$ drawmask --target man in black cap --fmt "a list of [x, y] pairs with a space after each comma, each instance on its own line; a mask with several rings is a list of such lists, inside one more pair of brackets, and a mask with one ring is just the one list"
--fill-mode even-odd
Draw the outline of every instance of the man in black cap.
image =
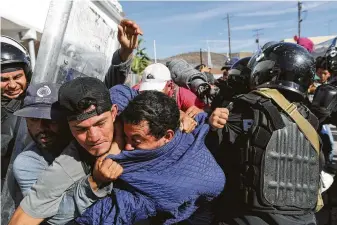
[[112, 191], [113, 184], [111, 182], [115, 180], [123, 171], [122, 167], [111, 159], [104, 160], [107, 154], [115, 154], [119, 149], [114, 139], [115, 134], [114, 129], [114, 124], [117, 113], [117, 107], [111, 103], [110, 94], [104, 83], [95, 78], [85, 77], [81, 77], [66, 83], [61, 86], [59, 92], [59, 102], [61, 106], [65, 111], [68, 122], [71, 132], [76, 140], [72, 141], [54, 161], [52, 165], [47, 168], [24, 198], [12, 218], [9, 224], [39, 224], [45, 219], [50, 218], [46, 221], [51, 224], [65, 224], [81, 213], [88, 207], [100, 198], [104, 197]]
[[[112, 155], [122, 157], [121, 149], [116, 142], [122, 144], [118, 139], [124, 140], [124, 136], [119, 136], [116, 126], [117, 105], [112, 105], [109, 91], [102, 82], [95, 78], [81, 77], [64, 84], [59, 91], [59, 104], [66, 109], [69, 126], [76, 141], [72, 142], [37, 181], [33, 188], [23, 200], [9, 224], [37, 224], [48, 218], [47, 222], [53, 224], [65, 224], [81, 214], [93, 203], [111, 193], [116, 184], [115, 180], [123, 173], [123, 167], [106, 155]], [[163, 161], [168, 165], [160, 164], [159, 167], [164, 168], [165, 172], [174, 178], [166, 179], [165, 189], [167, 193], [178, 188], [180, 194], [163, 194], [170, 197], [165, 198], [153, 188], [149, 190], [153, 195], [153, 202], [149, 203], [139, 187], [132, 188], [133, 184], [123, 178], [112, 196], [116, 194], [121, 198], [120, 190], [129, 197], [122, 200], [117, 199], [116, 206], [120, 212], [115, 218], [111, 213], [109, 219], [117, 219], [120, 223], [128, 224], [125, 220], [134, 222], [153, 216], [158, 212], [157, 219], [168, 220], [167, 215], [174, 212], [170, 219], [177, 222], [187, 219], [193, 214], [191, 220], [206, 219], [208, 224], [211, 220], [211, 216], [208, 212], [210, 202], [222, 191], [225, 180], [224, 174], [211, 154], [203, 144], [204, 137], [208, 129], [204, 124], [206, 114], [200, 116], [200, 126], [196, 134], [183, 134], [177, 130], [179, 126], [179, 109], [173, 100], [159, 92], [146, 92], [138, 98], [147, 99], [147, 102], [139, 100], [138, 110], [146, 106], [149, 111], [141, 112], [155, 119], [157, 136], [144, 130], [138, 134], [142, 125], [132, 126], [132, 108], [128, 110], [130, 120], [123, 125], [126, 130], [128, 144], [119, 145], [128, 150], [139, 147], [139, 151], [132, 151], [135, 155], [125, 160], [121, 158], [119, 163], [126, 163], [125, 168], [129, 165], [143, 166], [144, 164], [151, 163], [158, 166], [158, 161]], [[139, 178], [150, 177], [149, 181], [145, 182], [152, 187], [158, 187], [162, 184], [157, 171], [152, 169], [147, 172], [141, 169], [131, 175], [131, 181], [138, 183]], [[189, 166], [191, 161], [199, 169], [203, 166], [205, 173], [201, 175], [195, 170], [192, 174]], [[160, 199], [163, 206], [152, 208], [156, 199]], [[179, 168], [174, 166], [176, 172], [172, 172], [172, 161], [179, 161]], [[89, 187], [86, 192], [81, 191], [80, 186]], [[160, 149], [165, 149], [171, 154], [162, 154]], [[121, 208], [125, 202], [127, 209]], [[133, 216], [123, 216], [129, 212]], [[173, 149], [178, 155], [172, 154]], [[122, 153], [127, 155], [129, 150]], [[153, 121], [148, 117], [146, 121]], [[103, 209], [102, 213], [109, 212]], [[149, 156], [154, 152], [153, 158]], [[160, 109], [155, 109], [153, 105]], [[173, 110], [169, 110], [171, 105]], [[164, 119], [167, 124], [163, 124]], [[151, 208], [151, 212], [146, 210]]]
[[14, 162], [13, 169], [14, 175], [23, 195], [25, 196], [41, 174], [54, 160], [69, 143], [71, 139], [71, 135], [65, 117], [64, 112], [60, 107], [58, 103], [58, 92], [60, 85], [57, 84], [42, 83], [38, 84], [30, 85], [27, 90], [27, 94], [24, 100], [24, 106], [13, 114], [17, 116], [24, 117], [26, 120], [28, 131], [34, 142], [31, 142], [17, 157]]

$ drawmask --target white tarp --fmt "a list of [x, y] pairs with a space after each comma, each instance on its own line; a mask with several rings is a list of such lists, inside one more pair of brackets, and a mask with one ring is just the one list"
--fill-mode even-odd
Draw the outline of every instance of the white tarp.
[[319, 56], [324, 56], [327, 51], [332, 45], [336, 46], [337, 38], [337, 37], [331, 39], [321, 43], [314, 46], [313, 56], [316, 58]]

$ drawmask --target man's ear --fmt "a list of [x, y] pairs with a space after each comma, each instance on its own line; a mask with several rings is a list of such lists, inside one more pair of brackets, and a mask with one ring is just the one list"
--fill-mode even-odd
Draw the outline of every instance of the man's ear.
[[113, 122], [115, 121], [118, 111], [118, 107], [117, 104], [113, 104], [111, 110], [111, 111]]
[[171, 141], [173, 138], [175, 134], [175, 132], [173, 130], [169, 129], [168, 131], [167, 129], [165, 136], [164, 134], [164, 138], [165, 144]]

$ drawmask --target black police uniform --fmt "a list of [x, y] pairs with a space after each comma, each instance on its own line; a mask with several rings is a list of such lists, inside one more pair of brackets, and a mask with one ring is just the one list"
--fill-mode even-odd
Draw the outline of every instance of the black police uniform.
[[[1, 99], [1, 146], [2, 166], [1, 177], [4, 178], [6, 174], [7, 169], [10, 157], [13, 147], [15, 139], [16, 134], [20, 123], [20, 119], [12, 114], [17, 110], [20, 109], [25, 93], [23, 93], [16, 99], [8, 99], [2, 96]], [[19, 43], [15, 40], [11, 38], [6, 36], [1, 36], [1, 72], [5, 72], [11, 68], [21, 68], [24, 70], [27, 82], [29, 83], [32, 75], [31, 64], [29, 55], [26, 49]]]
[[[217, 205], [218, 213], [218, 222], [225, 224], [251, 224], [255, 225], [272, 224], [316, 224], [314, 213], [316, 206], [320, 184], [320, 173], [324, 160], [321, 153], [317, 151], [299, 128], [295, 121], [272, 100], [252, 92], [236, 97], [227, 124], [224, 129], [210, 132], [207, 138], [206, 143], [225, 172], [227, 180], [223, 195]], [[279, 43], [269, 46], [250, 60], [252, 73], [251, 82], [254, 87], [277, 89], [285, 97], [296, 105], [299, 113], [308, 120], [314, 129], [318, 129], [319, 121], [303, 103], [306, 91], [314, 74], [314, 64], [312, 56], [303, 48], [295, 44], [285, 43]]]
[[[321, 126], [325, 124], [331, 124], [337, 127], [337, 47], [332, 45], [327, 51], [325, 55], [317, 60], [323, 68], [325, 68], [329, 71], [331, 75], [330, 79], [327, 84], [320, 85], [316, 90], [313, 99], [311, 106], [312, 112], [318, 117]], [[323, 195], [324, 202], [325, 206], [322, 211], [318, 215], [318, 222], [323, 221], [329, 224], [337, 224], [337, 184], [336, 179], [330, 187]], [[331, 144], [323, 147], [323, 151], [325, 156], [326, 161], [326, 169], [328, 173], [332, 174], [336, 174], [337, 168], [337, 153], [331, 148]], [[324, 135], [321, 139], [325, 138], [327, 139], [326, 143], [330, 143], [330, 139]]]

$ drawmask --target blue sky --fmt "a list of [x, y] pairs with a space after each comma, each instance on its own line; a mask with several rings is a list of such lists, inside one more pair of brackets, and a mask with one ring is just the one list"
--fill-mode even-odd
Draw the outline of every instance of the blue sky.
[[[207, 39], [211, 51], [222, 53], [227, 52], [228, 48], [227, 35], [227, 23], [225, 19], [227, 12], [231, 16], [230, 20], [231, 26], [231, 40], [232, 52], [245, 51], [254, 51], [256, 47], [255, 39], [253, 29], [262, 29], [260, 39], [260, 43], [262, 44], [268, 41], [290, 38], [297, 34], [297, 1], [261, 1], [257, 2], [247, 1], [152, 1], [120, 1], [127, 18], [134, 20], [139, 24], [144, 32], [145, 47], [150, 57], [154, 57], [153, 48], [153, 40], [156, 40], [157, 58], [163, 58], [186, 52], [199, 51], [200, 48], [207, 49]], [[303, 10], [308, 10], [303, 15], [304, 20], [301, 26], [301, 36], [316, 36], [337, 35], [337, 2], [305, 1], [303, 4]]]

